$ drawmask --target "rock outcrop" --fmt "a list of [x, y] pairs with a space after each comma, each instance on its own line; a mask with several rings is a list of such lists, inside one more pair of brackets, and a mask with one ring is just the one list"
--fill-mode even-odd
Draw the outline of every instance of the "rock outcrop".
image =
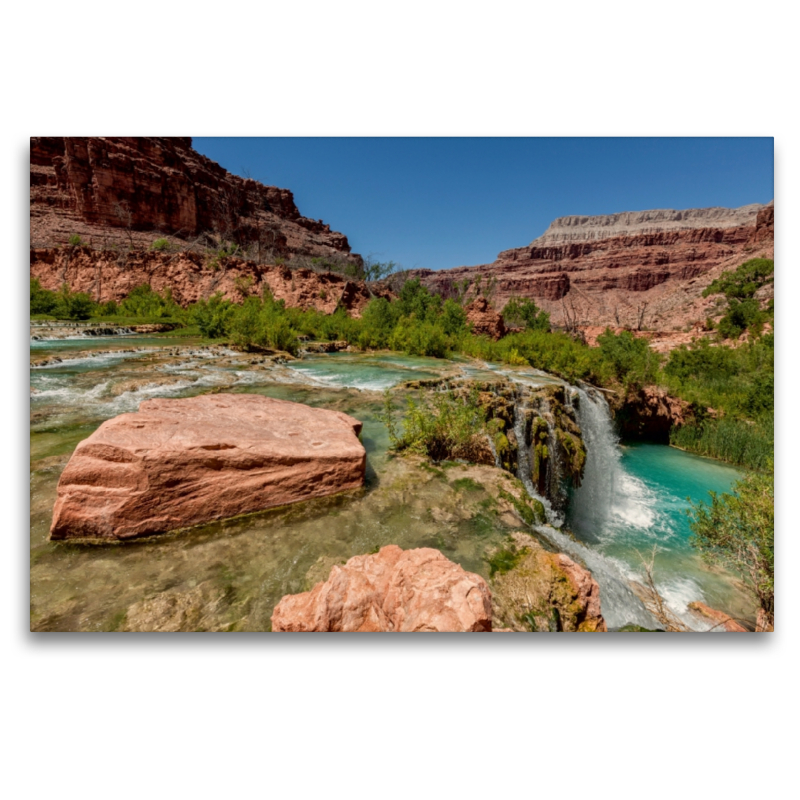
[[492, 580], [494, 618], [493, 627], [521, 631], [539, 631], [606, 632], [607, 626], [601, 613], [600, 588], [590, 573], [564, 554], [546, 552], [529, 534], [517, 532], [503, 562], [507, 568], [499, 571]]
[[423, 548], [404, 551], [396, 545], [387, 545], [376, 554], [353, 557], [342, 566], [334, 566], [327, 581], [317, 584], [310, 592], [284, 596], [275, 608], [272, 618], [272, 631], [288, 632], [332, 631], [343, 632], [466, 632], [492, 631], [491, 594], [485, 581], [449, 560], [438, 550]]
[[235, 176], [193, 149], [191, 137], [31, 137], [30, 162], [31, 247], [49, 247], [66, 244], [71, 235], [78, 235], [97, 248], [134, 245], [148, 248], [157, 234], [171, 236], [187, 242], [209, 232], [246, 247], [284, 255], [337, 256], [359, 261], [361, 257], [351, 254], [347, 238], [321, 221], [301, 216], [291, 191]]
[[477, 335], [486, 335], [496, 341], [506, 334], [506, 328], [502, 315], [493, 308], [485, 297], [477, 297], [465, 309], [468, 324], [472, 326], [472, 331]]
[[77, 447], [60, 477], [50, 534], [51, 539], [123, 539], [151, 535], [360, 487], [364, 481], [366, 453], [358, 438], [362, 423], [342, 413], [254, 395], [215, 394], [182, 399], [155, 399], [142, 402], [137, 413], [123, 414], [107, 421]]
[[228, 299], [239, 302], [247, 295], [259, 295], [268, 288], [276, 299], [285, 301], [287, 307], [312, 308], [325, 313], [333, 313], [339, 306], [356, 318], [373, 296], [391, 297], [390, 292], [329, 272], [318, 273], [309, 269], [293, 269], [285, 265], [266, 265], [233, 257], [221, 258], [212, 267], [204, 255], [194, 252], [172, 254], [150, 251], [118, 252], [77, 247], [31, 249], [30, 276], [39, 280], [43, 288], [56, 291], [66, 282], [73, 291], [86, 292], [100, 302], [124, 299], [133, 288], [148, 283], [153, 290], [162, 292], [169, 288], [176, 302], [185, 306], [220, 292]]
[[698, 411], [691, 403], [669, 395], [665, 389], [650, 385], [628, 395], [620, 407], [615, 410], [615, 418], [618, 423], [621, 436], [625, 439], [643, 439], [669, 444], [669, 435], [672, 428], [681, 426], [696, 419]]
[[591, 217], [566, 217], [555, 221], [544, 235], [534, 240], [530, 245], [501, 252], [493, 263], [438, 271], [418, 270], [412, 273], [429, 287], [447, 294], [464, 281], [494, 280], [493, 302], [500, 311], [512, 296], [530, 298], [550, 314], [554, 325], [608, 325], [632, 329], [645, 328], [662, 331], [678, 331], [713, 314], [714, 298], [702, 298], [703, 289], [724, 271], [735, 268], [749, 258], [774, 256], [774, 207], [755, 204], [737, 209], [658, 210]]

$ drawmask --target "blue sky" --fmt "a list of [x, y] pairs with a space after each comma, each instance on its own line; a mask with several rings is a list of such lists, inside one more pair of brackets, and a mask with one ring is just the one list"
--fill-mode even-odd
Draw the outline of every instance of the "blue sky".
[[195, 148], [233, 173], [291, 190], [302, 215], [322, 220], [349, 237], [353, 251], [410, 268], [437, 269], [492, 262], [500, 250], [523, 246], [542, 233], [555, 217], [575, 214], [590, 215], [659, 208], [735, 207], [774, 199], [772, 138], [212, 138], [200, 137], [193, 139]]

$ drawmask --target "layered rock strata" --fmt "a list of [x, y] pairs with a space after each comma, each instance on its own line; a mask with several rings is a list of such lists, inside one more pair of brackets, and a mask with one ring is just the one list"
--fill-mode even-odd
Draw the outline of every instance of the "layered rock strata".
[[275, 608], [272, 618], [272, 630], [276, 632], [479, 632], [492, 630], [492, 603], [489, 588], [483, 579], [450, 561], [438, 550], [423, 548], [404, 551], [396, 545], [387, 545], [376, 554], [353, 557], [342, 566], [334, 566], [327, 581], [317, 584], [310, 592], [284, 596]]
[[685, 211], [660, 210], [593, 217], [569, 217], [554, 221], [546, 233], [527, 246], [501, 252], [493, 263], [438, 271], [420, 270], [413, 272], [427, 286], [448, 295], [465, 281], [494, 279], [492, 303], [501, 310], [512, 296], [531, 298], [549, 314], [554, 325], [613, 325], [631, 329], [680, 330], [714, 313], [714, 298], [702, 298], [702, 291], [725, 270], [733, 269], [752, 257], [774, 257], [774, 207], [755, 204], [737, 209], [696, 209]]
[[124, 539], [160, 533], [360, 487], [364, 482], [366, 453], [358, 438], [362, 423], [342, 413], [254, 395], [215, 394], [182, 399], [155, 399], [142, 402], [137, 413], [123, 414], [103, 423], [92, 435], [77, 446], [60, 478], [50, 534], [50, 539]]
[[86, 292], [99, 302], [124, 299], [133, 288], [148, 283], [153, 290], [162, 292], [169, 288], [175, 300], [185, 306], [219, 292], [226, 298], [238, 302], [248, 295], [260, 296], [266, 287], [277, 300], [284, 300], [287, 306], [333, 313], [339, 306], [356, 318], [373, 296], [391, 297], [390, 292], [328, 272], [320, 273], [307, 269], [291, 269], [285, 265], [266, 265], [233, 257], [221, 258], [211, 266], [207, 257], [194, 251], [171, 254], [148, 251], [120, 252], [77, 247], [34, 249], [30, 251], [30, 276], [39, 280], [43, 288], [56, 291], [65, 283], [74, 291]]
[[360, 257], [351, 253], [347, 238], [323, 222], [300, 215], [291, 191], [235, 176], [193, 149], [191, 137], [31, 137], [30, 152], [31, 247], [49, 247], [66, 244], [72, 235], [78, 235], [97, 249], [112, 245], [150, 247], [156, 234], [170, 236], [186, 243], [209, 233], [254, 250], [284, 255], [337, 256], [360, 262]]

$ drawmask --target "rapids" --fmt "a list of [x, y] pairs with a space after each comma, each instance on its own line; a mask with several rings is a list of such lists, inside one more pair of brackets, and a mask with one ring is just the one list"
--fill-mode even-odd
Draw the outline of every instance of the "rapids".
[[[202, 625], [216, 629], [267, 630], [272, 609], [283, 594], [301, 591], [326, 577], [331, 565], [392, 542], [403, 547], [435, 546], [465, 568], [488, 577], [485, 552], [503, 542], [511, 528], [493, 512], [490, 494], [459, 478], [484, 480], [488, 469], [457, 465], [442, 469], [425, 467], [388, 454], [388, 434], [380, 419], [384, 390], [403, 382], [437, 377], [510, 378], [524, 388], [564, 382], [533, 369], [503, 367], [464, 359], [443, 360], [389, 354], [334, 353], [284, 361], [155, 336], [31, 342], [31, 361], [56, 355], [61, 360], [31, 369], [30, 479], [31, 503], [31, 627], [37, 630], [105, 630], [117, 628], [142, 597], [184, 597], [194, 592], [212, 593], [216, 616]], [[341, 410], [363, 421], [362, 441], [367, 451], [367, 485], [363, 491], [203, 526], [192, 531], [117, 545], [79, 545], [48, 542], [47, 537], [58, 478], [75, 446], [107, 418], [137, 409], [142, 400], [155, 396], [184, 397], [209, 391], [250, 392]], [[565, 514], [535, 492], [530, 476], [530, 454], [521, 449], [518, 476], [532, 495], [543, 501], [549, 521], [534, 532], [590, 568], [601, 587], [602, 611], [611, 629], [630, 623], [652, 628], [656, 625], [628, 583], [642, 578], [637, 552], [657, 546], [656, 582], [671, 609], [696, 630], [704, 626], [687, 613], [686, 603], [698, 599], [735, 616], [753, 619], [754, 609], [732, 577], [704, 566], [689, 546], [686, 496], [701, 500], [709, 489], [725, 492], [739, 475], [734, 469], [660, 445], [619, 446], [603, 395], [587, 388], [567, 387], [568, 400], [576, 409], [588, 451], [583, 486], [571, 493]], [[549, 484], [558, 489], [558, 464]]]

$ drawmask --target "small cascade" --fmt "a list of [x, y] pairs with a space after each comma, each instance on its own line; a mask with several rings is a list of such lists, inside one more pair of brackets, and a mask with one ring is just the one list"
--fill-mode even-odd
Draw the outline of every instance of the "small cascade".
[[645, 607], [641, 600], [635, 595], [622, 572], [613, 561], [594, 550], [576, 541], [554, 527], [545, 524], [534, 529], [558, 549], [589, 569], [600, 588], [601, 610], [608, 628], [618, 628], [628, 624], [634, 624], [651, 630], [662, 627]]
[[528, 410], [527, 406], [530, 398], [518, 384], [516, 400], [514, 408], [514, 433], [517, 444], [517, 476], [523, 484], [528, 494], [531, 498], [541, 502], [545, 509], [546, 518], [550, 524], [556, 527], [563, 525], [564, 519], [562, 514], [554, 508], [550, 499], [539, 492], [532, 478], [531, 453], [536, 444], [535, 442], [529, 442], [531, 432], [527, 424]]
[[491, 435], [487, 434], [487, 438], [488, 444], [494, 459], [495, 466], [499, 469], [503, 469], [503, 466], [496, 449], [495, 444]]

